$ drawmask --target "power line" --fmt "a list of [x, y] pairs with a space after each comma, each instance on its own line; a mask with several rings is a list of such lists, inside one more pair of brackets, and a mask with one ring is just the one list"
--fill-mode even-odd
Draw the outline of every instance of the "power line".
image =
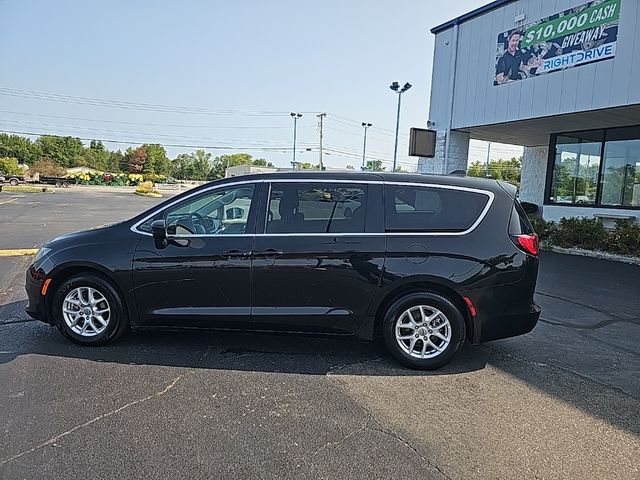
[[0, 87], [0, 95], [10, 96], [31, 99], [105, 107], [127, 109], [154, 111], [174, 113], [182, 113], [206, 115], [237, 116], [272, 116], [276, 117], [283, 116], [288, 116], [290, 112], [266, 111], [250, 111], [223, 109], [219, 110], [206, 107], [173, 106], [169, 105], [111, 100], [96, 98], [65, 95], [9, 88], [7, 87]]
[[[285, 153], [291, 151], [293, 147], [265, 147], [243, 146], [220, 145], [186, 144], [162, 143], [156, 143], [165, 147], [188, 148], [219, 150], [245, 150], [272, 151]], [[85, 141], [99, 140], [104, 143], [109, 143], [133, 145], [141, 145], [140, 141], [119, 140], [100, 138], [77, 137], [73, 137]], [[37, 136], [62, 136], [60, 135], [53, 135], [49, 133], [30, 132], [10, 130], [3, 129], [2, 132], [20, 135]]]
[[[66, 130], [78, 130], [91, 132], [112, 133], [147, 137], [176, 138], [195, 140], [211, 140], [221, 142], [245, 142], [255, 144], [263, 143], [268, 144], [283, 144], [284, 141], [277, 142], [266, 140], [233, 139], [225, 138], [220, 138], [201, 136], [190, 136], [182, 135], [131, 131], [125, 130], [101, 129], [97, 128], [68, 125], [51, 124], [47, 123], [15, 120], [0, 119], [1, 123], [25, 125], [31, 125], [41, 127], [51, 127]], [[315, 144], [308, 142], [302, 142], [301, 146], [315, 146]]]
[[[251, 125], [231, 126], [227, 125], [217, 126], [198, 124], [186, 125], [188, 124], [167, 124], [157, 123], [135, 122], [89, 118], [63, 116], [31, 113], [5, 110], [0, 110], [0, 113], [5, 113], [30, 116], [68, 120], [73, 120], [93, 122], [112, 124], [117, 124], [141, 126], [166, 127], [189, 128], [224, 129], [289, 129], [290, 127], [282, 125], [282, 126]], [[305, 125], [297, 128], [315, 128], [315, 126]]]

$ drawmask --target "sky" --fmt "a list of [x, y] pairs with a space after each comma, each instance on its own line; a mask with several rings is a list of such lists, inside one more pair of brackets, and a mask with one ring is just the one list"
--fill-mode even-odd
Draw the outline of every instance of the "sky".
[[[296, 161], [318, 163], [319, 132], [317, 115], [324, 111], [324, 162], [328, 167], [361, 166], [363, 139], [362, 121], [374, 124], [367, 133], [367, 159], [381, 159], [388, 170], [392, 167], [397, 100], [397, 94], [388, 88], [392, 81], [409, 82], [414, 86], [403, 94], [397, 163], [406, 170], [414, 169], [418, 159], [407, 156], [409, 127], [427, 127], [433, 48], [432, 27], [487, 3], [483, 0], [420, 0], [392, 2], [351, 0], [295, 1], [291, 0], [214, 2], [205, 1], [88, 1], [0, 0], [0, 41], [3, 47], [0, 82], [0, 131], [8, 132], [48, 133], [103, 140], [111, 148], [125, 149], [133, 144], [158, 143], [165, 145], [170, 157], [203, 146], [214, 155], [247, 152], [282, 166], [291, 166], [294, 123], [289, 112], [303, 113], [297, 124]], [[519, 156], [521, 148], [493, 144], [491, 158]], [[487, 150], [485, 142], [472, 141], [469, 159], [485, 161]]]

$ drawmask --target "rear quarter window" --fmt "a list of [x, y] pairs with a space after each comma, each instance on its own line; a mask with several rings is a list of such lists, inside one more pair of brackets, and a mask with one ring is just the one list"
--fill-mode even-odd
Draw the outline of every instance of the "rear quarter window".
[[524, 234], [529, 235], [534, 233], [534, 230], [526, 214], [522, 208], [518, 200], [515, 199], [510, 220], [509, 229], [509, 233], [512, 235], [519, 235]]
[[399, 185], [386, 185], [384, 194], [385, 214], [385, 229], [389, 232], [399, 231], [436, 232], [462, 232], [471, 228], [478, 219], [487, 205], [489, 198], [487, 194], [463, 190], [433, 187], [407, 187]]

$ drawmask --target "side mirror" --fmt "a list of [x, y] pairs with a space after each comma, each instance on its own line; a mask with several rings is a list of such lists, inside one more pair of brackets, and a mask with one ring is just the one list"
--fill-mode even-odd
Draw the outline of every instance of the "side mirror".
[[166, 223], [164, 219], [159, 219], [152, 222], [151, 226], [152, 234], [156, 248], [165, 248], [167, 245], [167, 232]]
[[229, 209], [227, 209], [226, 214], [227, 219], [239, 219], [243, 218], [245, 213], [244, 209], [243, 209], [239, 207], [233, 207]]

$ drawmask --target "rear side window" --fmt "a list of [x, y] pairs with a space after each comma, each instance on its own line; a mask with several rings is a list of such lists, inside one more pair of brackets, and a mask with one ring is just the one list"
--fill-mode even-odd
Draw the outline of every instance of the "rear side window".
[[385, 217], [386, 231], [451, 232], [462, 232], [470, 228], [478, 219], [489, 200], [488, 195], [464, 190], [429, 187], [406, 187], [399, 185], [386, 185], [385, 190]]
[[514, 235], [530, 235], [534, 233], [534, 230], [526, 214], [517, 200], [515, 200], [510, 220], [509, 229], [509, 234]]
[[272, 183], [267, 216], [266, 233], [362, 233], [365, 229], [365, 210], [367, 191], [367, 185], [314, 183]]

